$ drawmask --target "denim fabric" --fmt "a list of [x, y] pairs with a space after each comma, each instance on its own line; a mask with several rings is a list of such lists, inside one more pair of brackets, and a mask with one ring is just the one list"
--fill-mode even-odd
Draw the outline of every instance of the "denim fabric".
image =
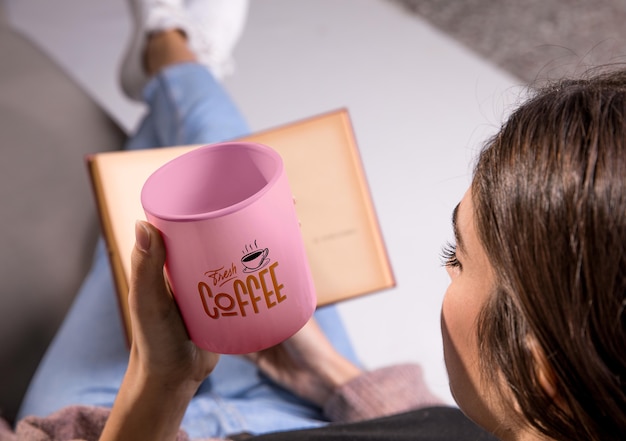
[[[19, 418], [29, 415], [45, 416], [65, 406], [81, 404], [111, 407], [127, 366], [128, 352], [105, 247], [101, 239], [97, 247], [92, 268], [79, 291], [73, 305], [41, 363], [22, 404]], [[221, 437], [238, 432], [263, 433], [271, 431], [315, 427], [325, 424], [326, 420], [319, 409], [278, 386], [259, 372], [253, 364], [239, 356], [222, 356], [215, 370], [199, 389], [189, 406], [181, 426], [193, 437]], [[249, 134], [248, 126], [224, 89], [204, 67], [193, 62], [168, 67], [146, 85], [143, 96], [149, 108], [135, 135], [128, 142], [127, 149], [138, 149], [172, 145], [205, 144], [227, 140]], [[332, 306], [318, 309], [315, 315], [322, 329], [339, 351], [353, 361], [357, 360], [336, 308]]]
[[135, 136], [130, 139], [126, 147], [128, 149], [139, 149], [164, 146], [213, 143], [228, 140], [250, 134], [248, 125], [226, 91], [207, 69], [197, 63], [184, 63], [169, 67], [150, 80], [146, 86], [143, 95], [148, 107], [148, 114], [141, 122]]

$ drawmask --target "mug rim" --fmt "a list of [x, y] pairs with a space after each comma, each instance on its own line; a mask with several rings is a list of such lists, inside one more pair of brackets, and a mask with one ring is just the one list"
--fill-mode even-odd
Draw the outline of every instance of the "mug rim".
[[[169, 161], [158, 168], [147, 178], [142, 188], [140, 199], [144, 210], [151, 215], [160, 219], [168, 221], [176, 221], [180, 222], [204, 220], [221, 217], [238, 211], [245, 207], [250, 205], [259, 199], [273, 187], [283, 173], [284, 165], [282, 158], [275, 150], [264, 144], [248, 142], [235, 142], [226, 142], [204, 145], [183, 154]], [[268, 181], [257, 191], [253, 194], [242, 200], [226, 207], [215, 210], [205, 212], [180, 214], [164, 213], [160, 210], [156, 210], [148, 194], [151, 190], [150, 186], [162, 174], [167, 172], [171, 168], [176, 166], [183, 161], [193, 160], [193, 157], [205, 154], [207, 150], [215, 151], [228, 149], [232, 149], [233, 147], [242, 148], [260, 153], [270, 158], [276, 165], [276, 170]]]

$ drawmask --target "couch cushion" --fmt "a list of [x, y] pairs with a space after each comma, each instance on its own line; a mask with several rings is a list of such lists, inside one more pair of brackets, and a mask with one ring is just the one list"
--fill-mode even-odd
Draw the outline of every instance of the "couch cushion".
[[96, 215], [83, 157], [90, 152], [120, 149], [126, 136], [100, 108], [45, 55], [27, 40], [4, 26], [0, 26], [0, 129], [0, 146], [2, 153], [0, 164], [0, 312], [0, 406], [6, 417], [12, 418], [30, 378], [51, 337], [61, 321], [89, 267], [98, 227]]

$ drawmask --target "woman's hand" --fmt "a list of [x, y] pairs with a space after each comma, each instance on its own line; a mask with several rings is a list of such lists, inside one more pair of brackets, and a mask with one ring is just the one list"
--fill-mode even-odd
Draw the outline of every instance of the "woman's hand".
[[312, 318], [301, 330], [288, 340], [274, 347], [258, 352], [246, 356], [256, 363], [260, 369], [274, 381], [298, 395], [322, 407], [335, 390], [340, 386], [361, 374], [361, 370], [351, 362], [337, 352]]
[[156, 380], [170, 384], [181, 383], [188, 383], [196, 387], [205, 379], [215, 366], [218, 360], [218, 355], [200, 349], [190, 340], [176, 304], [170, 293], [164, 277], [163, 268], [165, 260], [165, 250], [161, 236], [157, 229], [145, 222], [136, 222], [136, 244], [132, 256], [132, 271], [130, 284], [129, 303], [132, 327], [132, 335], [131, 362], [136, 361], [140, 365], [143, 372]]
[[163, 270], [165, 259], [165, 249], [159, 232], [148, 223], [138, 222], [136, 226], [136, 242], [132, 257], [132, 266], [128, 300], [132, 325], [132, 343], [128, 367], [110, 415], [102, 434], [100, 440], [126, 440], [149, 439], [154, 441], [175, 439], [186, 408], [201, 383], [214, 368], [218, 360], [218, 355], [199, 349], [189, 338], [177, 307], [166, 284]]

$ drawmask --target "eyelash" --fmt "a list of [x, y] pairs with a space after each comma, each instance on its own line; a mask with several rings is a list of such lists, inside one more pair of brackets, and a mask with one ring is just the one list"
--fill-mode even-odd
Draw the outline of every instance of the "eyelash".
[[442, 265], [448, 268], [462, 268], [461, 264], [457, 257], [456, 250], [456, 244], [449, 242], [442, 247], [441, 254]]

